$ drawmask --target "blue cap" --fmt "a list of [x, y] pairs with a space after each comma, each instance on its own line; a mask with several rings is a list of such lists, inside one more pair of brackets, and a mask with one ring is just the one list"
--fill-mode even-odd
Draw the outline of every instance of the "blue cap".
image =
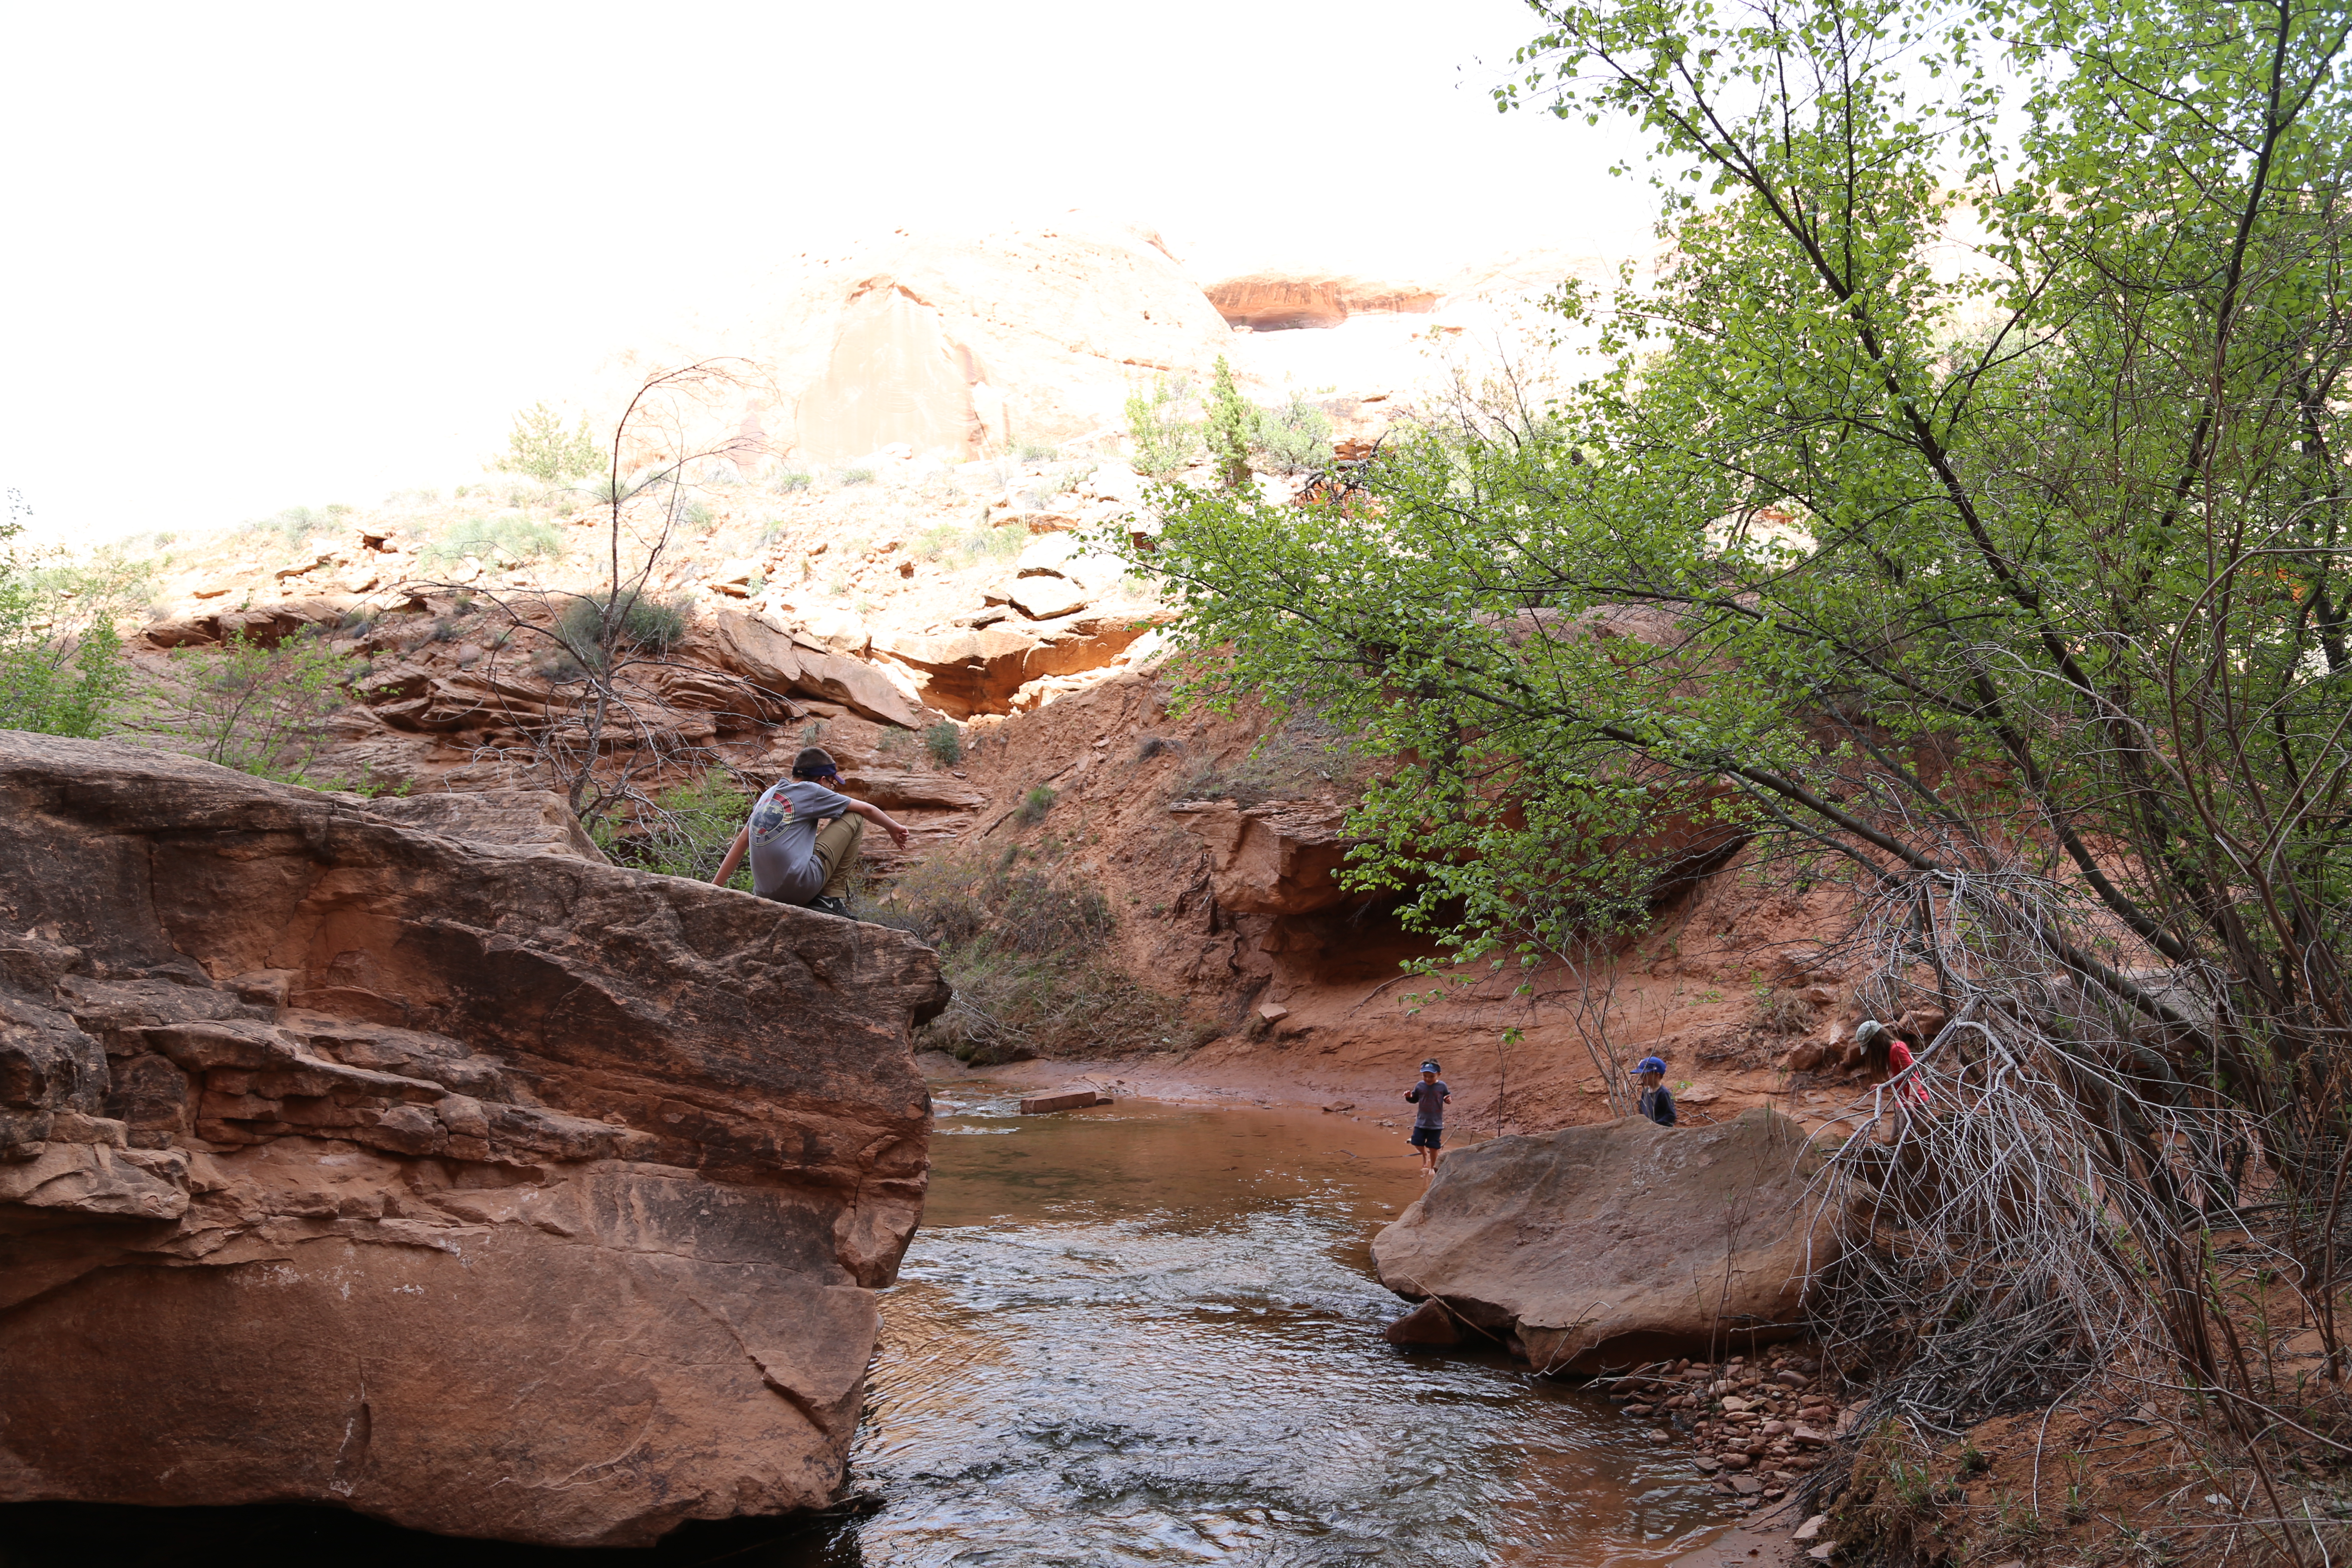
[[1423, 1063], [1420, 1070], [1433, 1073], [1441, 1070], [1438, 1063], [1433, 1060], [1426, 1060]]
[[1665, 1063], [1658, 1057], [1653, 1056], [1645, 1058], [1637, 1064], [1634, 1069], [1636, 1073], [1654, 1071], [1662, 1075], [1667, 1070]]

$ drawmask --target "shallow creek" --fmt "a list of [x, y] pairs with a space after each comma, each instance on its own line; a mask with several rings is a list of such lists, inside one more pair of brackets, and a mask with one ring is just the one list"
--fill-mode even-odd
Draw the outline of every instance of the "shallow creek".
[[1371, 1279], [1369, 1240], [1423, 1185], [1398, 1129], [1310, 1112], [1196, 1108], [1136, 1100], [1076, 1113], [1021, 1118], [1013, 1091], [965, 1080], [940, 1086], [931, 1196], [898, 1285], [884, 1296], [885, 1337], [853, 1470], [886, 1504], [818, 1550], [818, 1561], [879, 1567], [990, 1563], [1571, 1563], [1582, 1568], [1661, 1563], [1700, 1545], [1727, 1521], [1718, 1500], [1677, 1451], [1653, 1452], [1598, 1394], [1529, 1376], [1500, 1358], [1399, 1352], [1378, 1333], [1403, 1307]]

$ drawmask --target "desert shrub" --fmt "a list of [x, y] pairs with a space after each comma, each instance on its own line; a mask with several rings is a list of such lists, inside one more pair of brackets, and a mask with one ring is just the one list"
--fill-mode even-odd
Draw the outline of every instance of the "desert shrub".
[[[675, 787], [639, 805], [633, 818], [624, 823], [613, 816], [600, 817], [588, 830], [608, 858], [617, 863], [660, 874], [707, 881], [715, 874], [730, 843], [747, 820], [752, 801], [724, 771], [711, 770], [692, 784]], [[726, 885], [740, 890], [751, 889], [748, 858]]]
[[[634, 647], [657, 653], [665, 653], [684, 639], [688, 626], [687, 607], [682, 602], [659, 600], [643, 593], [623, 596], [621, 614], [613, 638], [614, 647]], [[606, 608], [612, 598], [601, 593], [575, 596], [559, 615], [555, 629], [566, 650], [584, 664], [594, 662], [603, 645]]]
[[520, 565], [532, 561], [560, 559], [565, 547], [560, 531], [551, 524], [514, 514], [493, 519], [471, 518], [461, 521], [418, 552], [420, 564], [446, 565], [469, 557], [501, 565]]
[[1044, 820], [1058, 799], [1055, 791], [1044, 784], [1039, 784], [1025, 794], [1014, 814], [1015, 819], [1024, 826], [1034, 826]]
[[1220, 482], [1231, 489], [1246, 485], [1250, 477], [1250, 450], [1259, 420], [1258, 412], [1240, 395], [1226, 358], [1221, 354], [1216, 361], [1202, 433]]
[[365, 660], [336, 652], [320, 630], [310, 628], [270, 647], [238, 634], [219, 650], [188, 647], [173, 649], [171, 658], [183, 684], [184, 709], [174, 728], [207, 760], [264, 778], [317, 788], [339, 788], [340, 781], [318, 774], [315, 763], [329, 737], [325, 721], [348, 704], [347, 688], [367, 673]]
[[715, 520], [715, 512], [708, 503], [698, 499], [689, 498], [679, 506], [677, 514], [680, 521], [692, 527], [708, 528]]
[[982, 511], [970, 524], [941, 523], [916, 537], [912, 549], [921, 558], [958, 567], [971, 565], [984, 561], [1008, 559], [1018, 554], [1029, 539], [1026, 528], [1018, 522], [992, 526]]
[[778, 472], [769, 482], [769, 489], [780, 494], [808, 489], [813, 484], [813, 476], [804, 470], [795, 469], [784, 469]]
[[1130, 393], [1125, 406], [1136, 471], [1156, 478], [1168, 479], [1197, 459], [1202, 447], [1200, 427], [1183, 419], [1181, 412], [1190, 395], [1189, 384], [1181, 377], [1157, 377], [1148, 391], [1139, 387]]
[[287, 508], [268, 518], [247, 523], [241, 531], [251, 534], [277, 533], [289, 547], [299, 545], [315, 533], [333, 528], [351, 513], [352, 508], [340, 504], [331, 504], [317, 510], [299, 506]]
[[962, 759], [961, 731], [951, 721], [943, 721], [929, 727], [924, 732], [923, 738], [927, 751], [935, 763], [942, 766], [952, 766]]
[[495, 461], [499, 471], [520, 473], [548, 485], [591, 475], [604, 465], [584, 415], [575, 428], [566, 431], [560, 416], [542, 402], [514, 415], [508, 452]]
[[19, 553], [13, 546], [31, 511], [19, 490], [5, 493], [6, 516], [0, 519], [0, 727], [87, 738], [105, 734], [117, 726], [129, 700], [134, 671], [115, 628], [116, 618], [132, 613], [147, 600], [152, 585], [153, 564], [103, 552], [82, 566], [59, 565], [54, 556]]
[[1784, 1036], [1801, 1035], [1810, 1032], [1819, 1021], [1818, 1010], [1811, 1003], [1792, 992], [1775, 992], [1759, 1009], [1758, 1026], [1767, 1034]]
[[957, 997], [945, 1013], [918, 1031], [917, 1044], [981, 1065], [1045, 1056], [1193, 1044], [1199, 1034], [1175, 1000], [1151, 993], [1107, 955], [1117, 928], [1108, 902], [1100, 893], [1058, 869], [1012, 858], [992, 861], [947, 854], [910, 865], [879, 903], [860, 895], [852, 902], [858, 918], [908, 930], [936, 947]]
[[1014, 442], [1012, 450], [1016, 459], [1022, 462], [1034, 464], [1051, 461], [1057, 454], [1057, 448], [1052, 445], [1027, 440]]
[[873, 483], [876, 478], [875, 469], [864, 467], [851, 467], [841, 469], [837, 476], [838, 484], [845, 487]]
[[1331, 462], [1333, 426], [1324, 412], [1296, 394], [1279, 408], [1255, 411], [1249, 449], [1259, 467], [1268, 471], [1291, 474], [1322, 468]]

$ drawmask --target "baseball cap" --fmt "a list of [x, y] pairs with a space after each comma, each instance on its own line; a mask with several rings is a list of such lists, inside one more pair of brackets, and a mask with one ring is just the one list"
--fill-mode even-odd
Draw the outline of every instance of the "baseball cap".
[[1654, 1071], [1663, 1074], [1666, 1071], [1666, 1064], [1659, 1057], [1652, 1056], [1643, 1058], [1636, 1065], [1634, 1069], [1637, 1073]]
[[1426, 1060], [1423, 1063], [1420, 1070], [1433, 1073], [1441, 1070], [1438, 1063], [1433, 1060]]

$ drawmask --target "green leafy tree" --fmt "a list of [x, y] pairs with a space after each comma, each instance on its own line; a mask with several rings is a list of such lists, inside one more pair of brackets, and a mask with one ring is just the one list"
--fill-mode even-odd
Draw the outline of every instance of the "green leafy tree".
[[0, 527], [0, 727], [91, 739], [116, 727], [130, 693], [133, 674], [114, 624], [116, 616], [134, 609], [145, 575], [117, 562], [73, 568], [22, 554], [14, 548], [26, 511], [20, 494], [10, 491], [11, 516]]
[[499, 471], [519, 473], [550, 485], [598, 473], [605, 465], [585, 416], [575, 427], [567, 430], [559, 414], [541, 402], [514, 415], [508, 452], [496, 461]]
[[270, 647], [238, 632], [219, 650], [182, 647], [171, 655], [185, 691], [179, 728], [208, 761], [271, 780], [322, 789], [343, 787], [343, 781], [319, 773], [316, 763], [331, 738], [329, 721], [350, 704], [348, 689], [366, 674], [365, 660], [336, 651], [323, 634], [310, 628]]
[[1220, 354], [1214, 367], [1203, 427], [1203, 438], [1221, 483], [1231, 489], [1247, 486], [1250, 476], [1250, 448], [1258, 426], [1258, 412], [1239, 395], [1226, 357]]
[[[2332, 1212], [2352, 1075], [2352, 650], [2345, 453], [2347, 17], [2340, 6], [2224, 7], [2189, 0], [1921, 8], [1887, 0], [1717, 6], [1703, 0], [1538, 4], [1546, 26], [1503, 98], [1572, 119], [1636, 121], [1654, 147], [1665, 216], [1662, 270], [1557, 308], [1597, 334], [1607, 368], [1544, 406], [1502, 402], [1402, 432], [1351, 491], [1301, 509], [1172, 486], [1157, 549], [1139, 552], [1185, 607], [1196, 699], [1266, 693], [1319, 710], [1384, 768], [1356, 814], [1351, 878], [1403, 890], [1410, 915], [1472, 952], [1530, 961], [1637, 918], [1676, 858], [1741, 839], [1824, 876], [1842, 868], [1888, 959], [1871, 984], [1948, 1011], [1923, 1082], [1975, 1084], [1974, 1119], [1923, 1117], [1921, 1164], [1954, 1180], [2033, 1181], [2031, 1202], [1928, 1209], [1954, 1227], [1884, 1268], [1887, 1311], [1968, 1326], [1912, 1344], [1948, 1406], [2033, 1385], [2162, 1340], [2199, 1385], [2263, 1394], [2221, 1348], [2202, 1195], [2234, 1192], [2257, 1142], [2291, 1216]], [[2312, 1321], [2333, 1325], [2336, 1231], [2290, 1217], [2264, 1233], [2289, 1258]], [[1995, 143], [1998, 67], [2022, 132]], [[2352, 1373], [2352, 1352], [2324, 1328], [2330, 1377]]]

